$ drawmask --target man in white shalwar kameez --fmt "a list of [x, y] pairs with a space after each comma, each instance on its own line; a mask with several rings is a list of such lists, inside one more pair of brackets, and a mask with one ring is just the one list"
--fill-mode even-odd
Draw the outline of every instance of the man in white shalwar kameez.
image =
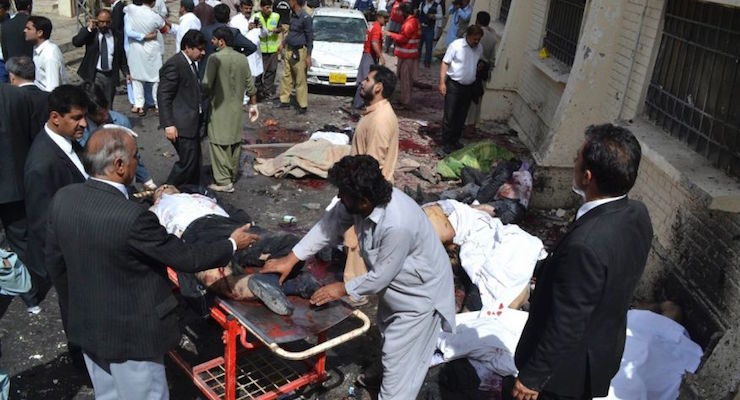
[[[144, 94], [144, 82], [152, 82], [153, 92], [156, 93], [159, 80], [159, 70], [162, 65], [162, 54], [163, 48], [157, 40], [129, 41], [127, 56], [134, 95], [134, 108], [141, 112], [144, 108], [145, 99]], [[165, 25], [164, 19], [152, 10], [156, 0], [144, 0], [143, 6], [128, 5], [124, 8], [125, 18], [125, 24], [127, 24], [127, 31], [139, 32], [145, 34], [159, 30]]]
[[326, 285], [315, 292], [311, 299], [312, 304], [319, 306], [348, 294], [354, 297], [372, 294], [379, 295], [377, 323], [383, 337], [382, 354], [383, 373], [379, 399], [415, 399], [421, 387], [441, 331], [453, 332], [455, 324], [453, 279], [449, 259], [429, 220], [414, 200], [392, 186], [383, 176], [377, 161], [369, 155], [346, 156], [329, 169], [329, 181], [338, 188], [340, 203], [325, 213], [321, 219], [295, 247], [288, 256], [266, 262], [263, 273], [281, 273], [281, 281], [286, 278], [296, 264], [327, 246], [339, 243], [350, 226], [355, 225], [361, 254], [369, 272], [347, 282], [338, 282]]
[[[179, 53], [181, 49], [180, 47], [182, 39], [186, 32], [190, 30], [194, 30], [201, 31], [201, 23], [197, 16], [193, 12], [195, 5], [193, 0], [181, 0], [180, 5], [180, 16], [178, 24], [172, 24], [170, 33], [176, 35], [175, 43], [176, 47], [175, 54]], [[199, 68], [203, 68], [206, 66], [199, 66]]]

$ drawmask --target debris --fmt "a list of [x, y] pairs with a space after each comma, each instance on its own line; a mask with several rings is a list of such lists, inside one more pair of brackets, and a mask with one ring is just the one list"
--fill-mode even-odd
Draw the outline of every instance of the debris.
[[29, 356], [29, 359], [41, 360], [43, 357], [43, 356], [38, 354], [34, 354], [34, 355]]
[[278, 191], [280, 189], [281, 185], [281, 183], [278, 183], [278, 184], [271, 186], [270, 185], [271, 190], [276, 191]]
[[295, 224], [297, 221], [295, 216], [289, 215], [285, 215], [281, 218], [284, 223], [291, 224]]
[[166, 158], [170, 158], [174, 157], [174, 154], [172, 152], [168, 151], [167, 151], [163, 153], [162, 152], [162, 156]]
[[277, 120], [270, 118], [264, 120], [263, 125], [264, 126], [270, 127], [271, 126], [276, 126], [280, 123]]
[[304, 206], [303, 207], [310, 210], [317, 210], [321, 209], [321, 204], [317, 203], [306, 203], [302, 205]]
[[559, 218], [561, 218], [565, 216], [567, 212], [565, 211], [567, 210], [561, 209], [560, 208], [556, 210], [555, 215]]

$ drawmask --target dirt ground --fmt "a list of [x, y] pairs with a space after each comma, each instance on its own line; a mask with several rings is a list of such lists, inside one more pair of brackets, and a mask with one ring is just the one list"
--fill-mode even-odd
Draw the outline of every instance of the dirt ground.
[[[12, 381], [10, 399], [94, 399], [87, 376], [74, 368], [68, 356], [55, 293], [53, 289], [42, 304], [43, 311], [39, 315], [29, 316], [21, 300], [4, 297], [0, 305], [0, 336], [3, 345], [0, 366], [9, 371]], [[223, 200], [246, 210], [260, 226], [271, 230], [286, 229], [300, 234], [306, 232], [319, 216], [336, 192], [323, 180], [314, 178], [294, 179], [277, 179], [260, 176], [249, 177], [245, 175], [235, 184], [236, 192], [222, 195]], [[434, 63], [431, 69], [420, 68], [412, 102], [416, 109], [397, 111], [401, 127], [401, 159], [414, 159], [422, 165], [421, 171], [396, 174], [396, 185], [415, 188], [419, 183], [426, 190], [438, 192], [457, 182], [437, 182], [430, 173], [439, 159], [438, 155], [443, 99], [436, 90], [439, 63]], [[309, 112], [305, 115], [296, 115], [295, 111], [275, 108], [268, 102], [259, 104], [260, 120], [256, 125], [245, 121], [244, 143], [298, 142], [305, 140], [309, 133], [328, 125], [353, 128], [356, 123], [347, 112], [354, 90], [313, 89], [309, 97]], [[362, 368], [379, 358], [380, 336], [374, 323], [369, 333], [328, 352], [327, 366], [331, 378], [322, 385], [315, 385], [310, 390], [289, 395], [284, 398], [343, 399], [353, 390], [357, 398], [371, 398], [367, 392], [354, 386], [355, 378]], [[152, 111], [144, 118], [130, 115], [126, 94], [117, 95], [113, 108], [129, 116], [136, 132], [143, 160], [157, 183], [163, 182], [176, 158], [176, 153], [158, 126], [158, 120]], [[548, 247], [555, 241], [564, 227], [567, 216], [547, 210], [531, 210], [522, 227], [541, 237]], [[510, 149], [519, 157], [528, 158], [526, 150], [504, 124], [483, 123], [476, 134], [466, 134], [463, 141], [469, 142], [488, 137]], [[179, 400], [200, 399], [204, 398], [187, 377], [168, 360], [167, 371], [172, 398]], [[220, 336], [212, 323], [193, 324], [192, 331], [198, 335], [195, 342], [202, 357], [217, 352], [221, 345]], [[436, 381], [437, 369], [432, 369], [419, 396], [425, 399], [450, 398], [441, 396]], [[373, 300], [360, 309], [374, 319], [377, 301]], [[281, 225], [283, 215], [293, 215], [298, 220], [294, 226]], [[204, 143], [204, 176], [209, 176], [207, 142]], [[356, 324], [344, 322], [330, 333], [353, 328]], [[261, 148], [261, 156], [276, 155], [280, 150]], [[278, 121], [276, 126], [264, 126], [267, 119]], [[67, 76], [75, 77], [76, 66], [71, 66]]]

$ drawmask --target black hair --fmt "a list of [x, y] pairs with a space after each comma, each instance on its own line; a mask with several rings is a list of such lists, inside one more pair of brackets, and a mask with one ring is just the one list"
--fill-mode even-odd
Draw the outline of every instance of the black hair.
[[109, 9], [101, 8], [95, 14], [97, 18], [100, 14], [106, 13], [110, 16], [112, 16], [112, 14], [110, 10]]
[[482, 36], [484, 32], [483, 33], [483, 29], [480, 26], [476, 25], [470, 25], [466, 30], [466, 37], [469, 36], [477, 35]]
[[305, 5], [305, 0], [295, 0], [298, 5], [302, 7]]
[[641, 147], [634, 135], [626, 128], [607, 123], [607, 124], [589, 126], [585, 131], [586, 140], [582, 152], [582, 170], [590, 169], [598, 191], [604, 195], [617, 196], [626, 194], [635, 184], [641, 158]]
[[401, 12], [406, 15], [409, 15], [413, 14], [413, 8], [411, 4], [409, 3], [402, 3], [400, 7]]
[[28, 11], [30, 12], [32, 4], [32, 0], [17, 0], [15, 1], [16, 9], [19, 11]]
[[272, 0], [261, 0], [260, 2], [260, 6], [261, 8], [269, 5], [270, 6], [274, 5], [273, 4]]
[[491, 17], [489, 13], [485, 11], [481, 11], [477, 13], [476, 18], [476, 24], [481, 26], [486, 27], [489, 25]]
[[10, 1], [8, 0], [0, 0], [0, 9], [10, 10]]
[[253, 1], [251, 0], [241, 0], [239, 4], [240, 4], [240, 7], [246, 5], [254, 7], [253, 6]]
[[393, 186], [385, 178], [376, 159], [368, 155], [358, 155], [354, 156], [345, 156], [331, 167], [328, 172], [328, 181], [340, 191], [351, 195], [359, 199], [366, 199], [375, 207], [387, 204], [391, 199]]
[[234, 39], [234, 35], [231, 29], [227, 26], [223, 26], [216, 29], [213, 33], [213, 37], [217, 39], [224, 40], [227, 46], [232, 47]]
[[370, 72], [375, 71], [374, 81], [377, 83], [383, 83], [382, 97], [389, 100], [393, 93], [397, 82], [397, 78], [395, 73], [385, 66], [374, 64], [370, 66]]
[[52, 24], [51, 20], [45, 17], [36, 15], [31, 15], [33, 16], [29, 16], [27, 21], [32, 23], [34, 27], [37, 31], [42, 31], [43, 33], [42, 37], [47, 40], [50, 38], [52, 30]]
[[84, 82], [79, 86], [86, 93], [88, 97], [88, 105], [87, 107], [88, 113], [95, 113], [102, 109], [108, 109], [110, 104], [108, 99], [102, 87], [94, 82]]
[[222, 23], [228, 23], [230, 15], [230, 9], [228, 5], [224, 4], [219, 4], [214, 7], [214, 16], [216, 21]]
[[185, 12], [192, 12], [194, 9], [195, 5], [193, 0], [181, 0], [180, 5], [182, 7], [187, 11]]
[[83, 110], [87, 110], [89, 100], [84, 90], [77, 86], [66, 84], [57, 87], [48, 95], [48, 101], [49, 113], [54, 112], [64, 115], [70, 112], [74, 108], [79, 108]]
[[201, 31], [193, 29], [186, 31], [182, 39], [180, 47], [181, 49], [192, 48], [190, 49], [204, 47], [206, 46], [206, 41], [205, 37]]

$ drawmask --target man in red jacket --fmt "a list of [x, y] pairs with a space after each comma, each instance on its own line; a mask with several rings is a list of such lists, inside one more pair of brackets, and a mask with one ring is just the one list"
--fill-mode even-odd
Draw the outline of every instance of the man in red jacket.
[[397, 68], [397, 72], [400, 88], [400, 102], [403, 107], [408, 107], [411, 99], [411, 93], [414, 77], [416, 72], [419, 55], [419, 45], [421, 34], [421, 27], [417, 18], [413, 16], [412, 6], [408, 3], [405, 3], [400, 6], [405, 19], [403, 24], [399, 33], [388, 32], [384, 33], [391, 38], [395, 44], [394, 54], [398, 59]]

